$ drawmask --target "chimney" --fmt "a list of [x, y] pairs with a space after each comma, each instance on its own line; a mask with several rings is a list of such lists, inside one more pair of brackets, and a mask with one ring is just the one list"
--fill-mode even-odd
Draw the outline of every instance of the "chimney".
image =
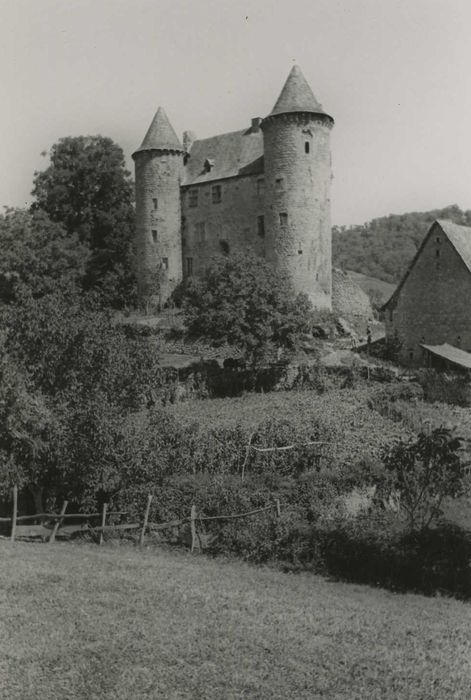
[[196, 139], [196, 135], [194, 132], [190, 131], [184, 131], [183, 134], [183, 144], [184, 150], [188, 153], [190, 150], [193, 143]]
[[251, 123], [251, 132], [254, 133], [258, 133], [260, 130], [260, 125], [262, 121], [262, 118], [258, 117], [254, 118], [252, 118]]

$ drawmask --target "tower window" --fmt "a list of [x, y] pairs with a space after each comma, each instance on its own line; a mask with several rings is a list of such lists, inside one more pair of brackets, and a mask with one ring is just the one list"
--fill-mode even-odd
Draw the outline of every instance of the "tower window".
[[230, 250], [230, 248], [229, 243], [225, 240], [221, 240], [219, 241], [221, 249], [224, 254], [229, 254]]
[[310, 145], [309, 141], [306, 141], [304, 145], [304, 149], [306, 154], [309, 154], [310, 152]]
[[152, 237], [153, 243], [157, 243], [157, 230], [153, 229], [152, 232]]
[[189, 276], [193, 274], [193, 258], [191, 257], [187, 257], [186, 260], [186, 271]]
[[198, 205], [198, 191], [197, 189], [193, 189], [189, 191], [189, 207], [197, 207]]
[[438, 249], [436, 249], [436, 256], [437, 258], [440, 257], [440, 250]]
[[279, 213], [279, 217], [280, 225], [282, 226], [286, 226], [288, 222], [288, 216], [286, 212], [281, 212]]
[[302, 255], [301, 254], [303, 253], [301, 241], [300, 243], [299, 241], [298, 246], [298, 254]]
[[212, 203], [220, 203], [222, 198], [222, 189], [221, 185], [214, 185], [212, 188]]
[[283, 178], [279, 177], [281, 178], [276, 178], [276, 180], [275, 181], [277, 190], [282, 190], [283, 188], [284, 182]]
[[158, 200], [157, 198], [153, 198], [152, 200], [153, 204], [153, 209], [156, 210], [158, 209]]
[[265, 216], [261, 215], [257, 217], [257, 229], [258, 235], [262, 238], [266, 237], [265, 236], [265, 230], [264, 217]]
[[206, 237], [205, 222], [199, 222], [195, 224], [196, 242], [201, 243], [205, 242]]
[[168, 263], [168, 259], [167, 257], [163, 257], [162, 260], [162, 267], [166, 270], [168, 270], [169, 265]]

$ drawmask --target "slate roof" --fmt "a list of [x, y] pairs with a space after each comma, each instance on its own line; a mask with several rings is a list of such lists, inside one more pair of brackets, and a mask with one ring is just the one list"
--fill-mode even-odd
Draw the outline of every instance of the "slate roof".
[[[194, 141], [190, 150], [190, 156], [186, 164], [182, 185], [196, 184], [240, 175], [264, 173], [263, 158], [263, 135], [261, 129], [255, 130], [249, 128], [244, 130], [228, 133]], [[205, 169], [205, 160], [213, 161], [210, 171]]]
[[471, 272], [471, 227], [458, 225], [448, 220], [436, 220], [432, 225], [429, 230], [412, 260], [406, 272], [390, 298], [381, 308], [381, 310], [387, 309], [390, 305], [394, 305], [398, 297], [401, 290], [428, 240], [433, 233], [436, 226], [439, 226], [466, 266], [469, 272]]
[[297, 112], [308, 112], [313, 113], [326, 114], [318, 101], [314, 95], [299, 66], [294, 65], [291, 70], [276, 103], [269, 116]]
[[[452, 363], [471, 370], [471, 354], [461, 349], [446, 343], [435, 346], [422, 344], [421, 346], [433, 354], [438, 356]], [[458, 227], [462, 229], [467, 227]]]
[[159, 107], [155, 115], [143, 141], [141, 145], [135, 152], [136, 153], [147, 150], [157, 149], [180, 150], [184, 150], [163, 108]]

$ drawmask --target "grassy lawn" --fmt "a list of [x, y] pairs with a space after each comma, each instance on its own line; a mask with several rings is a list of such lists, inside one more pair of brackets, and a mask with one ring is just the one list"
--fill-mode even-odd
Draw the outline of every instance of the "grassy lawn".
[[0, 542], [0, 697], [5, 700], [99, 698], [205, 698], [219, 700], [227, 698], [400, 698], [435, 699], [468, 698], [471, 677], [470, 606], [456, 601], [390, 593], [365, 587], [329, 582], [311, 575], [286, 575], [277, 571], [154, 549], [141, 553], [129, 546], [47, 545]]

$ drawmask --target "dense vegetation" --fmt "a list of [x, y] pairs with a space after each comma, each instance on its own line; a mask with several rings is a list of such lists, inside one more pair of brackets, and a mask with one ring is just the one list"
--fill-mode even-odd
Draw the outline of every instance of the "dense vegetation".
[[397, 282], [401, 279], [432, 223], [437, 219], [449, 219], [458, 224], [471, 225], [471, 211], [462, 211], [456, 204], [445, 208], [424, 212], [415, 212], [378, 218], [361, 225], [347, 227], [343, 226], [333, 227], [333, 265], [350, 270], [389, 282]]

